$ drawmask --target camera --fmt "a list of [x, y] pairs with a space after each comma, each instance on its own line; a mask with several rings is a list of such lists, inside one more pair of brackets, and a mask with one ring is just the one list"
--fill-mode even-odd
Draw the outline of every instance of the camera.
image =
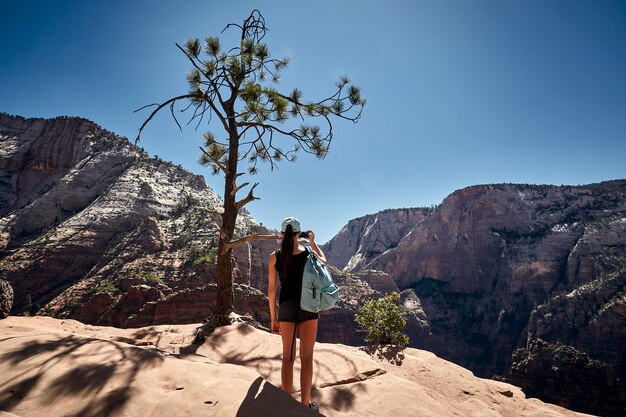
[[309, 232], [307, 231], [304, 231], [300, 232], [300, 238], [305, 238], [306, 240], [309, 236]]

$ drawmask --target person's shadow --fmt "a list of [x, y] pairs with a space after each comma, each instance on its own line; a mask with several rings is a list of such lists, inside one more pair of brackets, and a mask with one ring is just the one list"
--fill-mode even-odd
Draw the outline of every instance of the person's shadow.
[[290, 395], [266, 381], [262, 377], [258, 377], [251, 385], [244, 399], [237, 412], [236, 417], [288, 417], [297, 416], [324, 417], [323, 414], [317, 413], [293, 399]]

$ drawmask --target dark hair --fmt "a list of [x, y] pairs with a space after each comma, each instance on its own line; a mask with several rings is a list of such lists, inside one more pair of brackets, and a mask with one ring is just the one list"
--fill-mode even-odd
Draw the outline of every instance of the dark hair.
[[291, 262], [293, 253], [294, 245], [294, 237], [297, 232], [294, 232], [292, 225], [288, 224], [286, 228], [281, 244], [281, 261], [283, 268], [284, 275], [287, 276], [288, 268]]

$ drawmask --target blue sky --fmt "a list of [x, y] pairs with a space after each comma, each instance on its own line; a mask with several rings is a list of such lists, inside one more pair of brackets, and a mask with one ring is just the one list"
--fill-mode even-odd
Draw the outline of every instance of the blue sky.
[[[261, 199], [246, 206], [254, 217], [268, 227], [278, 227], [282, 218], [292, 214], [318, 233], [318, 240], [327, 241], [350, 219], [384, 209], [438, 204], [454, 190], [476, 184], [509, 182], [576, 185], [626, 177], [626, 1], [504, 1], [500, 0], [462, 1], [274, 1], [40, 1], [0, 0], [0, 111], [30, 117], [80, 116], [93, 120], [105, 128], [132, 139], [147, 113], [133, 114], [135, 108], [187, 92], [184, 74], [190, 67], [173, 43], [208, 35], [219, 35], [227, 23], [241, 23], [255, 7], [263, 13], [269, 30], [265, 40], [273, 57], [291, 57], [291, 66], [285, 70], [279, 88], [289, 91], [296, 86], [303, 90], [305, 99], [316, 100], [332, 92], [335, 81], [344, 74], [357, 84], [368, 101], [360, 123], [336, 121], [331, 152], [323, 162], [302, 153], [297, 164], [283, 163], [272, 173], [267, 165], [250, 181], [261, 182], [256, 193]], [[145, 131], [140, 144], [150, 153], [206, 176], [208, 184], [221, 195], [224, 183], [196, 163], [201, 133], [208, 127], [178, 129], [165, 111]], [[237, 33], [223, 34], [225, 44]]]

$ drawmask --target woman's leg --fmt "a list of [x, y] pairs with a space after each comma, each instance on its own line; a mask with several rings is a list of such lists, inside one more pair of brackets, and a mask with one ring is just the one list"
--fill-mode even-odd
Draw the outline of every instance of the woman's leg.
[[281, 321], [279, 322], [282, 341], [282, 355], [281, 378], [281, 385], [283, 390], [292, 395], [293, 387], [293, 372], [294, 362], [296, 358], [296, 346], [294, 334], [296, 327], [295, 323]]
[[301, 384], [301, 402], [305, 405], [309, 405], [311, 398], [311, 392], [313, 372], [313, 352], [317, 334], [318, 324], [317, 318], [312, 320], [308, 320], [299, 324], [300, 338], [300, 350], [301, 372], [300, 378]]

